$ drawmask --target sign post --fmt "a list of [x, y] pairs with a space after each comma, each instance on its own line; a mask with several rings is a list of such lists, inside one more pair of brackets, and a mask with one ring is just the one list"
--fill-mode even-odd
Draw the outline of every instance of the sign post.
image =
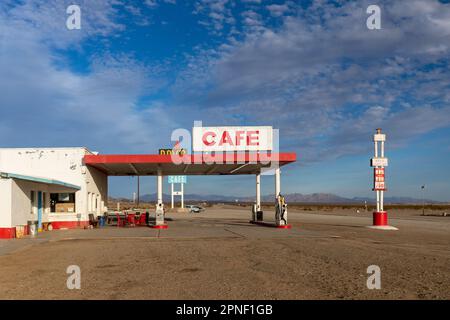
[[386, 135], [382, 133], [381, 129], [379, 127], [373, 137], [374, 145], [374, 158], [371, 159], [370, 164], [374, 169], [374, 173], [373, 190], [376, 194], [376, 210], [373, 214], [373, 225], [371, 228], [386, 230], [399, 230], [396, 228], [388, 225], [388, 218], [387, 211], [384, 210], [384, 192], [386, 191], [385, 172], [385, 167], [388, 166], [388, 160], [389, 159], [385, 158], [384, 149], [386, 139]]
[[[171, 206], [172, 210], [174, 207], [174, 196], [181, 196], [181, 208], [184, 208], [184, 186], [187, 182], [187, 176], [168, 176], [168, 183], [171, 184]], [[180, 184], [181, 188], [181, 190], [179, 191], [175, 191], [174, 189], [174, 185], [176, 184]]]

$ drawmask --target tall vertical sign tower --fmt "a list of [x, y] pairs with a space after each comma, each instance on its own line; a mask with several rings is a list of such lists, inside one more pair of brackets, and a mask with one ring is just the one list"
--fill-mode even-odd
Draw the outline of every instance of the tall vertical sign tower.
[[397, 228], [388, 225], [388, 218], [387, 211], [384, 210], [384, 193], [386, 190], [385, 173], [385, 169], [388, 165], [388, 160], [385, 156], [384, 146], [385, 148], [386, 135], [382, 133], [381, 127], [380, 129], [379, 127], [373, 137], [374, 147], [374, 156], [371, 160], [371, 167], [373, 167], [374, 173], [374, 181], [373, 190], [376, 194], [376, 210], [373, 214], [373, 224], [372, 228], [387, 230], [397, 230]]

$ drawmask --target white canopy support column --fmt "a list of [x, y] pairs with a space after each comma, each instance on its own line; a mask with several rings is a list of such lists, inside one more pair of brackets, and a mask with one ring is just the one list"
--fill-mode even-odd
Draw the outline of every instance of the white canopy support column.
[[252, 209], [252, 221], [255, 222], [257, 221], [262, 222], [263, 220], [263, 213], [261, 209], [261, 187], [260, 189], [261, 181], [261, 175], [259, 171], [256, 175], [256, 201]]
[[158, 169], [157, 176], [157, 204], [158, 206], [162, 204], [163, 204], [162, 193], [163, 195], [163, 181], [162, 170], [160, 169]]
[[278, 199], [278, 197], [281, 191], [281, 186], [280, 173], [280, 169], [279, 167], [275, 169], [275, 198]]
[[157, 168], [157, 202], [155, 216], [155, 225], [157, 226], [161, 226], [165, 225], [164, 220], [164, 214], [163, 193], [163, 177], [161, 168]]
[[184, 185], [185, 184], [181, 183], [181, 207], [183, 210], [184, 206]]
[[256, 211], [261, 211], [261, 188], [260, 190], [261, 176], [259, 172], [257, 175], [256, 173]]

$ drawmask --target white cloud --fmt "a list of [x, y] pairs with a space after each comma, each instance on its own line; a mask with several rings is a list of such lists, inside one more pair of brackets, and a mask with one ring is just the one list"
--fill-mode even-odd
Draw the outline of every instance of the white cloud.
[[156, 0], [145, 0], [144, 4], [145, 2], [145, 6], [146, 5], [149, 7], [153, 8], [157, 6], [158, 6], [158, 4]]
[[203, 19], [199, 20], [200, 24], [205, 26], [210, 29], [212, 34], [221, 35], [225, 26], [228, 25], [233, 25], [235, 22], [230, 6], [234, 5], [233, 1], [225, 0], [197, 0], [194, 5], [195, 9], [194, 9], [193, 13], [200, 16], [205, 14], [210, 19]]
[[146, 6], [153, 9], [158, 7], [161, 2], [164, 3], [166, 3], [174, 5], [176, 4], [176, 0], [145, 0], [144, 3]]
[[[294, 145], [302, 150], [302, 160], [313, 161], [349, 154], [358, 153], [369, 148], [366, 139], [378, 125], [391, 132], [393, 143], [404, 144], [412, 138], [439, 128], [450, 126], [449, 100], [450, 74], [448, 63], [450, 52], [450, 41], [444, 21], [450, 12], [450, 6], [436, 2], [428, 4], [418, 1], [410, 1], [404, 11], [405, 2], [392, 5], [382, 5], [383, 29], [375, 31], [367, 30], [365, 9], [370, 2], [349, 2], [339, 6], [317, 2], [305, 9], [298, 6], [296, 14], [280, 17], [284, 24], [277, 30], [265, 24], [258, 33], [248, 31], [245, 38], [195, 58], [178, 80], [176, 90], [184, 102], [189, 101], [201, 105], [200, 109], [210, 111], [205, 117], [212, 123], [233, 123], [243, 121], [247, 123], [272, 124], [281, 129], [287, 145]], [[245, 11], [242, 16], [255, 22], [259, 14], [253, 11]], [[426, 65], [439, 64], [434, 70], [427, 70]]]
[[[164, 117], [165, 109], [158, 105], [150, 106], [145, 110], [136, 110], [138, 100], [144, 94], [151, 94], [164, 84], [164, 80], [158, 75], [158, 69], [139, 64], [132, 57], [103, 54], [92, 59], [90, 73], [81, 74], [70, 71], [58, 60], [62, 58], [54, 53], [53, 47], [66, 48], [79, 46], [89, 37], [117, 30], [120, 26], [110, 19], [114, 12], [95, 13], [92, 17], [104, 17], [98, 20], [90, 18], [87, 8], [83, 10], [86, 19], [78, 36], [63, 28], [65, 20], [61, 19], [62, 27], [58, 22], [59, 12], [64, 19], [65, 12], [59, 4], [46, 2], [37, 15], [45, 15], [45, 19], [32, 15], [33, 4], [27, 3], [21, 11], [20, 5], [10, 11], [0, 9], [0, 30], [2, 30], [0, 52], [0, 69], [2, 73], [0, 80], [0, 118], [1, 130], [5, 134], [0, 137], [2, 146], [35, 145], [43, 146], [56, 145], [62, 146], [75, 145], [83, 145], [104, 151], [120, 149], [122, 150], [149, 151], [158, 147], [160, 141], [151, 138], [165, 130], [151, 125]], [[32, 27], [39, 22], [39, 28]]]
[[289, 10], [289, 6], [286, 4], [279, 5], [277, 4], [267, 5], [266, 7], [269, 11], [272, 16], [279, 17], [283, 15]]

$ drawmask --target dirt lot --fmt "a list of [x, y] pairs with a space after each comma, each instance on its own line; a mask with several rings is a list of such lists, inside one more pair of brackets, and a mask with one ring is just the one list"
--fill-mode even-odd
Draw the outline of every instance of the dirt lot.
[[[203, 213], [194, 215], [170, 213], [169, 230], [159, 231], [147, 228], [122, 228], [110, 227], [94, 230], [72, 230], [47, 232], [34, 239], [0, 240], [0, 299], [450, 299], [450, 217], [420, 216], [421, 212], [412, 210], [390, 212], [390, 223], [401, 230], [395, 231], [381, 231], [364, 228], [371, 223], [371, 213], [357, 213], [353, 210], [311, 211], [290, 210], [289, 218], [293, 228], [287, 231], [248, 224], [249, 209], [217, 206]], [[381, 269], [381, 290], [369, 290], [365, 284], [368, 276], [366, 272], [368, 265], [378, 265]], [[66, 268], [70, 265], [78, 265], [81, 269], [81, 290], [68, 290]], [[272, 220], [272, 212], [266, 211], [266, 220]]]

